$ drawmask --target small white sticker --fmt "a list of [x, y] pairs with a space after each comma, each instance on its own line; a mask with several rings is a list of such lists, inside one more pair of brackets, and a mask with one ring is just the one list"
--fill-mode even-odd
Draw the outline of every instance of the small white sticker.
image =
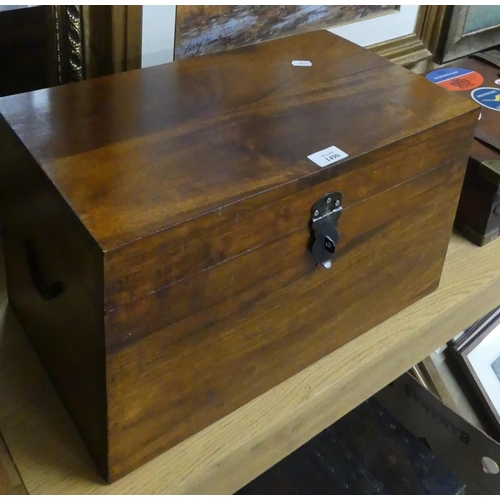
[[312, 66], [312, 62], [310, 61], [295, 60], [290, 63], [294, 66], [305, 66], [309, 67]]
[[495, 84], [500, 85], [500, 79], [498, 79], [494, 81]]
[[312, 154], [307, 157], [315, 163], [320, 167], [324, 167], [334, 163], [345, 158], [349, 156], [349, 155], [335, 146], [330, 147], [325, 149], [318, 152]]

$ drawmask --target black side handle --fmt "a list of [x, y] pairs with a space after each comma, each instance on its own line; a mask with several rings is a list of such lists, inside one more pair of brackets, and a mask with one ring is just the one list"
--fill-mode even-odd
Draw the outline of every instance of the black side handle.
[[23, 243], [26, 252], [27, 262], [31, 279], [34, 287], [42, 299], [48, 301], [54, 299], [62, 293], [64, 289], [62, 284], [58, 281], [50, 284], [47, 284], [44, 280], [40, 271], [40, 268], [33, 240], [27, 238]]

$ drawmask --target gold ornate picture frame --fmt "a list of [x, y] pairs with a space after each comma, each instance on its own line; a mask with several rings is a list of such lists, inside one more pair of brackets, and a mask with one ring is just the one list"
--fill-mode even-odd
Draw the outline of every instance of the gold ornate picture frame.
[[51, 72], [53, 85], [71, 82], [141, 67], [142, 6], [129, 6], [119, 5], [105, 6], [99, 5], [85, 6], [71, 5], [59, 6], [47, 6], [47, 32], [51, 53]]

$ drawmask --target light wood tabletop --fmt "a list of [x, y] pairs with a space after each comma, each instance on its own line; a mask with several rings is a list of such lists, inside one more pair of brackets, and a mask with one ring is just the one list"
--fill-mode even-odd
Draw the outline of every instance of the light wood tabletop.
[[0, 478], [8, 476], [13, 491], [36, 494], [135, 493], [232, 493], [254, 478], [376, 392], [481, 316], [500, 304], [500, 239], [482, 248], [477, 247], [454, 233], [451, 240], [440, 287], [435, 292], [271, 390], [112, 485], [105, 485], [99, 477], [74, 427], [15, 317], [8, 307], [3, 274], [0, 278], [1, 327], [0, 346], [0, 429], [8, 449], [0, 452]]

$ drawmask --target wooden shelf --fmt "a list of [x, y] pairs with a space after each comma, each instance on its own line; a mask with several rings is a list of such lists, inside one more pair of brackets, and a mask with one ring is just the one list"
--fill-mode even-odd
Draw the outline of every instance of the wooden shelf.
[[0, 344], [0, 430], [27, 491], [32, 494], [137, 493], [149, 494], [160, 493], [232, 493], [308, 440], [397, 377], [456, 334], [500, 303], [500, 239], [482, 248], [476, 247], [455, 233], [451, 240], [440, 286], [438, 290], [345, 346], [119, 481], [109, 486], [99, 479], [76, 431], [16, 319], [8, 308], [4, 280], [0, 275], [0, 299], [3, 321]]

